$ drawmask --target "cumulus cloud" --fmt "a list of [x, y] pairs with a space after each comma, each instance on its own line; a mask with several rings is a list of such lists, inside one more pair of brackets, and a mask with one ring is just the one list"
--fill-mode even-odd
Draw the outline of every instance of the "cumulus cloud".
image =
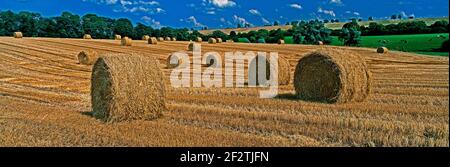
[[236, 15], [235, 16], [234, 14], [233, 19], [235, 23], [240, 23], [242, 25], [247, 25], [245, 24], [253, 25], [244, 18]]
[[354, 15], [359, 16], [361, 14], [358, 12], [353, 12]]
[[155, 20], [156, 19], [151, 18], [147, 16], [144, 16], [140, 19], [149, 25], [155, 28], [161, 28], [162, 26], [160, 22]]
[[333, 12], [335, 11], [330, 10], [326, 10], [321, 8], [320, 6], [317, 11], [317, 12], [322, 13], [335, 17], [337, 15]]
[[139, 1], [135, 1], [134, 4], [138, 4], [149, 5], [159, 5], [159, 2], [155, 1], [145, 1], [141, 0]]
[[289, 6], [296, 9], [302, 9], [302, 6], [299, 4], [297, 4], [293, 3], [295, 4], [290, 4]]
[[270, 24], [270, 20], [269, 22], [266, 18], [261, 18], [263, 23], [266, 24]]
[[221, 8], [228, 7], [232, 7], [236, 6], [236, 3], [234, 1], [230, 0], [209, 0], [209, 4], [210, 3], [216, 6]]
[[340, 0], [330, 0], [330, 3], [334, 4], [338, 4], [338, 5], [342, 4], [342, 1]]
[[204, 27], [204, 25], [202, 23], [198, 22], [198, 20], [193, 16], [191, 16], [187, 18], [187, 22], [189, 22], [193, 24], [195, 28], [196, 27]]
[[249, 11], [251, 14], [260, 16], [261, 14], [258, 10], [254, 9], [250, 9]]

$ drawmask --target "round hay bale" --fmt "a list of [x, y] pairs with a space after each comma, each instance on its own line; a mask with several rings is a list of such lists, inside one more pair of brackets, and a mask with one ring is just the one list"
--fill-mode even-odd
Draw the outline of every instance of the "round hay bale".
[[151, 38], [150, 37], [149, 35], [144, 35], [143, 37], [142, 35], [142, 40], [147, 41]]
[[132, 46], [132, 39], [127, 37], [125, 37], [121, 39], [121, 45], [124, 46]]
[[285, 41], [281, 39], [279, 39], [278, 42], [278, 44], [285, 44]]
[[81, 51], [77, 56], [77, 57], [79, 64], [87, 65], [91, 65], [95, 63], [97, 61], [98, 57], [98, 56], [97, 52], [91, 50], [89, 51]]
[[23, 38], [23, 36], [22, 32], [14, 32], [13, 34], [14, 38]]
[[323, 45], [325, 44], [321, 41], [318, 41], [317, 44], [319, 45]]
[[92, 39], [92, 38], [90, 34], [85, 34], [83, 37], [83, 39]]
[[165, 89], [162, 72], [159, 66], [158, 60], [154, 57], [147, 57], [130, 54], [119, 54], [115, 55], [109, 55], [101, 56], [96, 62], [93, 68], [91, 79], [91, 99], [93, 116], [106, 122], [116, 122], [136, 120], [150, 120], [159, 118], [166, 109], [165, 104]]
[[153, 37], [152, 36], [149, 40], [148, 38], [148, 44], [151, 44], [156, 45], [158, 42], [157, 38]]
[[216, 44], [217, 42], [218, 41], [214, 38], [209, 38], [208, 43], [211, 44]]
[[216, 42], [218, 43], [222, 43], [223, 42], [222, 38], [216, 38]]
[[323, 49], [308, 54], [299, 60], [295, 70], [294, 85], [298, 98], [309, 101], [313, 101], [331, 103], [359, 102], [364, 101], [370, 92], [370, 85], [371, 75], [363, 57], [354, 52], [334, 49]]
[[171, 58], [175, 55], [172, 54], [171, 53], [167, 59], [166, 64], [167, 68], [171, 69], [174, 68], [175, 68], [183, 64], [183, 60], [179, 58], [175, 60], [177, 60], [178, 61], [174, 64], [171, 64], [170, 62]]
[[171, 38], [170, 37], [166, 37], [165, 40], [166, 41], [171, 41]]
[[193, 51], [194, 45], [193, 41], [192, 43], [191, 41], [188, 46], [188, 51]]
[[234, 43], [234, 41], [232, 40], [226, 40], [227, 43]]
[[[281, 85], [288, 85], [290, 82], [291, 74], [290, 65], [288, 60], [280, 56], [278, 58], [278, 84]], [[257, 67], [254, 69], [258, 69], [258, 59], [262, 58], [265, 59], [266, 65], [266, 80], [270, 80], [271, 76], [271, 72], [270, 70], [275, 68], [274, 63], [271, 63], [269, 57], [266, 58], [258, 55], [250, 62], [250, 67], [248, 68]], [[250, 73], [248, 78], [252, 78], [256, 79], [257, 86], [258, 84], [259, 86], [258, 75], [258, 70], [256, 70], [255, 73]]]
[[159, 37], [157, 38], [158, 42], [164, 42], [164, 38], [163, 37]]
[[121, 40], [121, 38], [122, 40], [121, 35], [115, 35], [115, 38], [113, 39], [117, 40]]
[[377, 49], [377, 53], [382, 53], [383, 54], [388, 53], [388, 48], [384, 47], [378, 47]]
[[176, 41], [178, 40], [174, 37], [173, 36], [172, 41]]
[[203, 41], [202, 38], [198, 37], [197, 37], [195, 41], [198, 42], [202, 42]]

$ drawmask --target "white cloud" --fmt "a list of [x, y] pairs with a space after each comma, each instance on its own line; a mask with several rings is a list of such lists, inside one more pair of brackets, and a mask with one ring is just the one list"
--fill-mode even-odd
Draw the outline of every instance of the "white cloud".
[[191, 16], [187, 18], [187, 22], [194, 23], [192, 24], [196, 27], [204, 27], [204, 25], [197, 21], [197, 19], [193, 16]]
[[221, 8], [228, 7], [232, 7], [236, 5], [236, 3], [234, 1], [230, 0], [209, 0], [209, 4], [210, 3], [216, 6]]
[[297, 4], [293, 3], [295, 4], [290, 4], [289, 6], [296, 9], [302, 9], [302, 6], [299, 4]]
[[258, 10], [254, 9], [250, 9], [249, 11], [251, 14], [260, 16], [261, 14]]
[[358, 12], [353, 12], [354, 15], [359, 16], [361, 14]]
[[118, 0], [105, 0], [105, 3], [108, 4], [116, 4]]
[[149, 5], [159, 5], [159, 2], [155, 1], [145, 1], [141, 0], [139, 1], [134, 1], [134, 4], [138, 4]]
[[212, 15], [216, 14], [216, 12], [214, 11], [208, 11], [205, 13]]
[[266, 24], [270, 24], [270, 20], [269, 22], [266, 18], [261, 18], [263, 23]]
[[147, 16], [144, 16], [140, 19], [142, 20], [146, 23], [155, 28], [161, 28], [162, 26], [160, 22], [155, 20], [156, 19], [151, 18]]
[[132, 1], [120, 0], [120, 4], [124, 6], [127, 5], [131, 5], [134, 3], [130, 2]]
[[161, 13], [165, 12], [165, 10], [161, 8], [156, 8], [155, 11], [157, 13]]
[[341, 0], [330, 0], [330, 3], [337, 4], [339, 5], [343, 3], [342, 2]]
[[239, 23], [243, 25], [247, 24], [252, 25], [252, 24], [245, 19], [245, 18], [237, 16], [238, 15], [234, 15], [233, 18], [233, 19], [235, 23]]
[[326, 10], [321, 8], [320, 6], [317, 11], [317, 12], [322, 13], [335, 17], [337, 15], [333, 12], [335, 11], [330, 10]]

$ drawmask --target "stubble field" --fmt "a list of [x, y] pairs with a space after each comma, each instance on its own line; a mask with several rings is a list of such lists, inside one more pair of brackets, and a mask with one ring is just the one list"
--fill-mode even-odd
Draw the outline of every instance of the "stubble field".
[[[449, 147], [449, 57], [435, 57], [397, 52], [379, 55], [373, 49], [324, 46], [346, 50], [352, 50], [364, 56], [372, 74], [372, 91], [367, 100], [361, 103], [327, 104], [308, 102], [295, 99], [293, 83], [280, 87], [280, 97], [272, 99], [259, 99], [259, 88], [171, 88], [169, 81], [170, 69], [165, 68], [167, 58], [170, 53], [187, 49], [188, 42], [161, 42], [156, 45], [149, 45], [144, 41], [133, 41], [133, 47], [121, 47], [120, 41], [36, 38], [15, 39], [8, 37], [0, 37], [0, 146], [445, 146]], [[105, 123], [91, 116], [90, 89], [91, 66], [77, 64], [76, 56], [80, 51], [89, 49], [95, 50], [100, 53], [134, 53], [158, 57], [166, 77], [168, 110], [162, 118], [152, 121], [138, 121], [115, 123]], [[301, 56], [321, 46], [228, 43], [214, 44], [202, 43], [203, 52], [216, 51], [222, 54], [227, 51], [254, 51], [277, 52], [282, 56], [289, 59], [292, 73], [297, 62]]]

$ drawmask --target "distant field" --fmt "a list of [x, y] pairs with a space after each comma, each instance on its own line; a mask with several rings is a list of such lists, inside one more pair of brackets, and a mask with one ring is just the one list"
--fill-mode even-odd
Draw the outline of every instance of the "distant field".
[[[364, 47], [376, 48], [380, 46], [384, 46], [392, 50], [396, 50], [408, 52], [412, 52], [421, 54], [434, 55], [444, 56], [448, 56], [450, 54], [447, 52], [437, 52], [434, 50], [440, 48], [444, 41], [449, 39], [449, 33], [444, 33], [440, 34], [427, 34], [405, 35], [397, 35], [375, 36], [362, 36], [362, 42], [361, 46]], [[342, 41], [338, 41], [338, 37], [333, 37], [333, 41], [332, 41], [331, 45], [339, 46], [343, 45]], [[388, 42], [385, 44], [383, 44], [378, 41], [386, 40]], [[401, 40], [406, 40], [407, 42], [406, 44], [401, 42]], [[446, 38], [438, 38], [439, 35]]]
[[[205, 35], [210, 35], [213, 31], [220, 30], [226, 34], [230, 34], [231, 31], [240, 32], [248, 32], [253, 30], [256, 31], [261, 29], [272, 30], [280, 28], [283, 30], [287, 30], [293, 27], [289, 25], [282, 25], [280, 26], [264, 26], [260, 27], [242, 28], [236, 28], [216, 29], [204, 30], [198, 31], [201, 33]], [[430, 25], [439, 20], [449, 20], [449, 17], [442, 17], [440, 18], [423, 18], [399, 20], [384, 20], [366, 21], [362, 21], [358, 23], [361, 25], [368, 26], [370, 22], [377, 22], [377, 23], [385, 25], [390, 24], [396, 24], [401, 22], [410, 21], [423, 21], [428, 25]], [[326, 22], [325, 27], [332, 29], [341, 29], [343, 25], [347, 22], [349, 21], [345, 20], [340, 20], [343, 22], [335, 23], [327, 23]]]

